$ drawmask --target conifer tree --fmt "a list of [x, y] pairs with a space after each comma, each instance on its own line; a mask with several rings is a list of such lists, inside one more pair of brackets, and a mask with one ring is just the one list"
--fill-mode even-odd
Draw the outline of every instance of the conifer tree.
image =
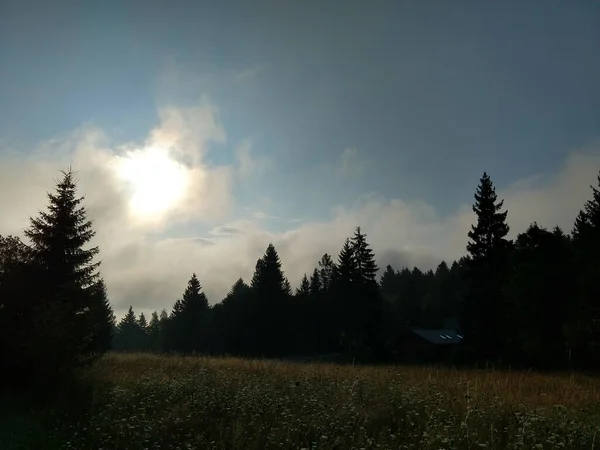
[[267, 248], [263, 257], [257, 261], [251, 285], [255, 299], [254, 324], [254, 352], [260, 355], [271, 356], [282, 354], [290, 337], [288, 323], [290, 322], [289, 283], [282, 270], [281, 261], [272, 242]]
[[563, 333], [564, 325], [569, 321], [572, 302], [573, 278], [572, 250], [570, 239], [559, 228], [551, 231], [541, 227], [534, 222], [525, 232], [518, 235], [513, 260], [515, 270], [505, 290], [514, 306], [512, 321], [516, 327], [515, 340], [516, 347], [513, 358], [522, 363], [555, 368], [568, 366], [568, 349], [576, 350]]
[[398, 287], [398, 275], [391, 265], [387, 264], [386, 269], [382, 275], [380, 281], [380, 286], [383, 296], [389, 301], [393, 301], [394, 296], [397, 295]]
[[138, 324], [143, 331], [146, 332], [148, 327], [148, 323], [146, 318], [143, 312], [141, 313], [140, 314], [138, 320]]
[[351, 241], [352, 255], [354, 262], [354, 266], [356, 277], [355, 281], [366, 287], [367, 286], [371, 289], [376, 289], [376, 274], [379, 269], [375, 262], [374, 255], [372, 250], [366, 240], [366, 234], [362, 233], [360, 227], [357, 227]]
[[321, 294], [325, 294], [322, 283], [319, 269], [315, 268], [312, 274], [308, 283], [308, 289], [309, 295], [313, 300], [317, 300]]
[[467, 340], [476, 357], [497, 359], [508, 352], [512, 336], [508, 328], [510, 313], [510, 308], [503, 294], [503, 288], [510, 275], [510, 251], [512, 243], [505, 238], [510, 230], [506, 223], [507, 211], [501, 212], [504, 200], [498, 201], [494, 186], [488, 174], [484, 173], [476, 190], [473, 210], [477, 216], [477, 224], [472, 226], [468, 234], [469, 240], [467, 247], [469, 255], [469, 270], [468, 274], [469, 295], [466, 302], [462, 320], [467, 336]]
[[467, 245], [467, 250], [472, 259], [477, 263], [484, 261], [489, 264], [496, 262], [499, 253], [508, 247], [509, 242], [505, 239], [509, 231], [509, 227], [506, 221], [508, 211], [501, 212], [505, 200], [498, 201], [494, 186], [488, 174], [485, 171], [475, 192], [475, 202], [473, 205], [473, 210], [477, 216], [477, 224], [471, 226], [468, 236], [470, 240]]
[[239, 278], [232, 286], [226, 297], [223, 302], [226, 303], [229, 301], [236, 299], [249, 294], [250, 290], [250, 286], [246, 284], [242, 278]]
[[142, 351], [145, 343], [145, 333], [141, 328], [135, 314], [133, 307], [131, 305], [123, 318], [122, 318], [117, 327], [117, 333], [115, 337], [115, 349], [120, 351], [131, 352]]
[[351, 313], [352, 321], [350, 329], [352, 336], [354, 348], [353, 352], [359, 352], [366, 356], [365, 352], [372, 354], [380, 345], [380, 337], [383, 304], [376, 279], [377, 272], [379, 269], [375, 261], [374, 254], [366, 239], [367, 235], [361, 231], [361, 227], [357, 227], [351, 242], [352, 255], [354, 263], [353, 293], [351, 297], [352, 301]]
[[347, 237], [338, 256], [338, 261], [335, 267], [334, 278], [334, 283], [338, 285], [338, 289], [341, 285], [349, 288], [356, 278], [356, 273], [355, 260], [352, 246], [349, 238]]
[[287, 293], [286, 279], [282, 270], [281, 261], [273, 244], [269, 244], [262, 258], [257, 261], [254, 274], [252, 279], [251, 286], [264, 301], [276, 300], [282, 295]]
[[249, 285], [245, 283], [243, 279], [239, 278], [232, 286], [226, 297], [222, 302], [222, 313], [219, 317], [219, 322], [214, 326], [220, 331], [223, 351], [230, 354], [243, 355], [251, 354], [251, 350], [254, 345], [255, 306], [253, 292]]
[[[99, 251], [98, 247], [85, 247], [95, 235], [91, 221], [87, 219], [87, 211], [82, 204], [83, 197], [77, 197], [77, 188], [73, 173], [71, 169], [62, 172], [62, 177], [57, 183], [55, 193], [47, 193], [49, 203], [47, 212], [41, 211], [36, 218], [30, 218], [30, 226], [24, 233], [31, 243], [31, 253], [33, 262], [40, 270], [38, 281], [42, 293], [35, 308], [37, 334], [40, 338], [45, 333], [50, 333], [44, 338], [45, 346], [38, 361], [40, 365], [53, 366], [47, 370], [61, 371], [75, 364], [89, 361], [91, 351], [97, 351], [101, 349], [90, 347], [91, 328], [95, 328], [91, 319], [97, 283], [99, 279], [98, 268], [100, 263], [93, 261]], [[52, 348], [47, 347], [52, 342]]]
[[572, 234], [575, 251], [575, 262], [577, 269], [577, 282], [573, 300], [574, 306], [573, 317], [570, 321], [572, 329], [586, 330], [586, 336], [589, 356], [580, 355], [580, 359], [584, 358], [592, 362], [596, 367], [600, 367], [600, 328], [600, 287], [598, 281], [600, 277], [600, 232], [600, 170], [598, 176], [598, 187], [590, 186], [592, 190], [592, 198], [585, 203], [584, 207], [577, 216]]
[[590, 186], [592, 190], [592, 199], [586, 201], [584, 207], [579, 213], [576, 219], [574, 228], [572, 233], [575, 244], [583, 243], [586, 247], [592, 246], [595, 251], [600, 245], [600, 170], [598, 176], [598, 187]]
[[189, 281], [181, 299], [176, 301], [166, 330], [166, 341], [168, 346], [171, 350], [184, 353], [199, 352], [204, 352], [206, 349], [206, 339], [207, 335], [206, 331], [209, 307], [208, 300], [195, 273], [193, 273]]
[[159, 317], [157, 311], [153, 311], [148, 326], [148, 333], [149, 349], [154, 352], [158, 352], [162, 350], [161, 333], [161, 325]]
[[183, 295], [183, 299], [184, 307], [189, 307], [197, 309], [199, 311], [204, 311], [208, 309], [209, 305], [208, 300], [206, 296], [202, 291], [202, 287], [195, 273], [193, 273], [189, 281], [185, 291]]
[[92, 300], [89, 309], [88, 317], [89, 323], [88, 347], [85, 352], [93, 358], [113, 348], [114, 335], [116, 324], [116, 319], [112, 307], [108, 298], [106, 286], [104, 281], [101, 277], [91, 291], [92, 295]]
[[287, 297], [292, 296], [293, 292], [293, 290], [291, 284], [287, 278], [286, 276], [284, 279], [284, 291]]
[[310, 293], [310, 284], [308, 279], [306, 273], [302, 276], [301, 282], [299, 288], [297, 288], [296, 295], [300, 297], [307, 298], [309, 297]]
[[327, 295], [330, 291], [335, 273], [335, 264], [329, 254], [325, 253], [321, 259], [318, 263], [319, 271], [319, 275], [321, 286], [322, 292]]

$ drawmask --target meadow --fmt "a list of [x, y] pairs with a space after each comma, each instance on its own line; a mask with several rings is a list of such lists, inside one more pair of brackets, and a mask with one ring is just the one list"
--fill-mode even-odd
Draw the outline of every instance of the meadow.
[[580, 374], [544, 374], [527, 372], [391, 366], [387, 367], [367, 367], [218, 358], [163, 356], [144, 354], [108, 354], [85, 373], [86, 388], [66, 394], [65, 405], [75, 403], [80, 407], [48, 409], [43, 415], [12, 414], [8, 420], [3, 419], [3, 431], [0, 435], [0, 448], [78, 449], [181, 449], [436, 449], [593, 449], [598, 447], [600, 424], [600, 380], [593, 376]]

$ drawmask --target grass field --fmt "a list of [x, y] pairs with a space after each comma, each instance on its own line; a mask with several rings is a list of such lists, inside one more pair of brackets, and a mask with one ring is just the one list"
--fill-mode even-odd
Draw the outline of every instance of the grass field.
[[[32, 435], [44, 433], [45, 448], [86, 449], [373, 449], [469, 449], [473, 448], [574, 449], [600, 449], [600, 379], [582, 375], [483, 371], [406, 367], [358, 367], [210, 358], [111, 354], [103, 358], [85, 376], [95, 387], [79, 394], [86, 407], [65, 419], [58, 413], [50, 415], [54, 428], [28, 433]], [[27, 426], [14, 424], [13, 431]]]

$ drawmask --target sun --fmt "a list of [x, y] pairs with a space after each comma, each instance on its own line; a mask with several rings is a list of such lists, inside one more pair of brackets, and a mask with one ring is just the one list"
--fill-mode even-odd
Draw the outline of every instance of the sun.
[[141, 218], [155, 218], [176, 206], [182, 199], [186, 190], [188, 179], [186, 167], [171, 158], [168, 150], [157, 147], [149, 147], [143, 149], [130, 151], [124, 156], [119, 158], [117, 166], [117, 172], [120, 178], [128, 185], [130, 192], [130, 204], [132, 213]]

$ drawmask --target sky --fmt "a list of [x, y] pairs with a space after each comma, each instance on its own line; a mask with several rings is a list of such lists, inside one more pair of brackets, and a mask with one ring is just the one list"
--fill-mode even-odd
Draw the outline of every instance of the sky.
[[239, 276], [249, 281], [255, 264], [269, 242], [274, 242], [292, 286], [327, 252], [336, 256], [345, 238], [360, 224], [376, 253], [379, 266], [434, 268], [442, 259], [450, 261], [465, 254], [474, 191], [483, 172], [488, 171], [506, 205], [513, 238], [535, 220], [541, 225], [571, 230], [575, 216], [589, 197], [600, 166], [600, 2], [528, 1], [273, 1], [54, 1], [3, 0], [0, 4], [0, 234], [21, 235], [31, 216], [44, 207], [61, 169], [73, 166], [97, 233], [93, 243], [100, 246], [103, 273], [117, 316], [131, 305], [139, 312], [171, 307], [196, 271], [212, 304], [221, 300]]

